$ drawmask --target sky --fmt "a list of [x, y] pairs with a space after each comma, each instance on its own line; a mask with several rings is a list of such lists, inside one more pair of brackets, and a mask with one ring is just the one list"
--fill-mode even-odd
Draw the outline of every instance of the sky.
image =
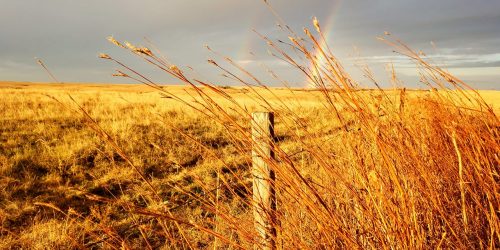
[[[117, 40], [146, 45], [145, 37], [152, 41], [163, 54], [182, 69], [193, 68], [192, 75], [200, 79], [206, 79], [221, 85], [230, 85], [234, 83], [222, 78], [218, 70], [207, 63], [207, 59], [219, 59], [203, 46], [208, 45], [219, 53], [236, 61], [270, 85], [278, 84], [267, 75], [265, 67], [269, 67], [284, 79], [302, 85], [305, 81], [304, 77], [294, 69], [268, 54], [266, 44], [252, 29], [273, 39], [287, 40], [287, 34], [280, 31], [276, 25], [276, 19], [261, 0], [35, 0], [0, 0], [0, 80], [43, 82], [51, 81], [50, 77], [36, 62], [35, 57], [42, 59], [59, 81], [70, 82], [131, 83], [130, 79], [112, 77], [117, 65], [97, 57], [99, 53], [107, 53], [158, 82], [176, 84], [176, 80], [107, 41], [105, 37], [113, 35]], [[393, 53], [392, 48], [375, 38], [387, 31], [417, 51], [422, 50], [446, 67], [452, 73], [474, 87], [484, 89], [500, 89], [500, 0], [346, 0], [267, 0], [287, 23], [299, 33], [303, 27], [312, 27], [312, 17], [317, 17], [327, 34], [329, 45], [344, 64], [346, 70], [363, 83], [367, 82], [354, 63], [361, 58], [369, 64], [381, 84], [389, 81], [385, 68], [387, 63], [394, 63], [399, 76], [407, 86], [419, 87], [416, 69], [410, 61]]]

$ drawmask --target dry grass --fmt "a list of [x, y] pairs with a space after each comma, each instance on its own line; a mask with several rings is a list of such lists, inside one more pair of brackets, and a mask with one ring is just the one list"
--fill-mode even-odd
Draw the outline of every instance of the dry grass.
[[[156, 247], [166, 244], [188, 247], [181, 241], [174, 244], [155, 219], [127, 211], [125, 202], [162, 213], [162, 208], [169, 208], [176, 219], [194, 222], [214, 229], [214, 212], [199, 200], [214, 200], [218, 173], [228, 186], [221, 185], [217, 207], [227, 209], [228, 214], [238, 220], [231, 225], [220, 218], [217, 230], [232, 241], [243, 244], [238, 229], [247, 229], [251, 235], [252, 223], [247, 199], [251, 185], [248, 156], [234, 142], [224, 127], [195, 112], [187, 111], [174, 100], [165, 99], [141, 85], [47, 85], [23, 83], [3, 83], [0, 91], [2, 96], [1, 145], [1, 213], [3, 249], [18, 246], [34, 248], [120, 246], [122, 240], [132, 248]], [[303, 175], [332, 207], [333, 215], [309, 211], [317, 202], [306, 189], [299, 197], [289, 193], [298, 188], [307, 189], [299, 181], [278, 175], [281, 224], [285, 230], [280, 236], [285, 245], [292, 243], [297, 247], [313, 247], [325, 238], [316, 227], [330, 230], [339, 227], [360, 238], [368, 235], [374, 242], [388, 244], [404, 243], [408, 246], [459, 246], [455, 237], [463, 238], [466, 231], [450, 232], [462, 224], [458, 167], [453, 138], [459, 142], [463, 159], [472, 161], [470, 154], [478, 154], [463, 137], [476, 137], [484, 128], [474, 116], [455, 125], [455, 134], [440, 134], [441, 121], [453, 124], [456, 115], [447, 110], [437, 112], [436, 103], [422, 101], [430, 92], [410, 92], [405, 119], [405, 136], [392, 132], [394, 118], [385, 118], [379, 126], [380, 140], [391, 147], [385, 151], [386, 156], [377, 151], [377, 145], [364, 134], [362, 125], [351, 120], [348, 132], [339, 129], [334, 115], [328, 112], [317, 98], [318, 92], [284, 90], [273, 90], [281, 98], [288, 97], [296, 105], [292, 109], [301, 123], [291, 124], [284, 111], [278, 112], [276, 129], [280, 147]], [[71, 106], [66, 94], [71, 94], [113, 138], [137, 167], [151, 182], [165, 203], [157, 205], [149, 188], [112, 147], [102, 141], [91, 128], [85, 125], [85, 119], [47, 96], [53, 96]], [[213, 237], [186, 226], [185, 233], [192, 247], [209, 247], [215, 242]], [[487, 195], [472, 189], [478, 180], [474, 175], [485, 175], [470, 162], [465, 164], [467, 189], [475, 195]], [[257, 108], [243, 88], [226, 90], [251, 110]], [[469, 231], [484, 230], [488, 217], [472, 214], [468, 218]], [[167, 87], [169, 91], [185, 99], [191, 98], [182, 90], [193, 91], [185, 87]], [[384, 157], [392, 157], [396, 176], [391, 176], [383, 162]], [[466, 209], [474, 209], [474, 199], [485, 199], [468, 194]], [[474, 134], [464, 134], [460, 127], [473, 124]], [[435, 221], [440, 212], [449, 215], [451, 221]], [[237, 123], [247, 127], [248, 119], [237, 117]], [[480, 244], [478, 236], [470, 236], [469, 243]], [[424, 238], [397, 238], [404, 233]], [[43, 203], [52, 204], [65, 212], [58, 212]], [[401, 191], [392, 178], [400, 179]], [[275, 98], [268, 96], [270, 103], [278, 103]], [[214, 100], [224, 103], [228, 101], [219, 97]], [[198, 144], [180, 133], [192, 136]], [[311, 200], [311, 205], [296, 199]], [[496, 93], [489, 91], [492, 102]], [[491, 141], [481, 147], [496, 145]], [[118, 235], [117, 239], [102, 234]], [[219, 239], [219, 247], [227, 246]]]
[[[55, 101], [51, 97], [64, 100], [67, 105], [72, 104], [67, 95], [71, 94], [114, 138], [140, 170], [159, 189], [159, 193], [169, 201], [168, 206], [179, 213], [185, 215], [185, 219], [204, 218], [198, 204], [193, 204], [193, 199], [172, 186], [178, 186], [184, 190], [202, 191], [197, 179], [201, 177], [206, 184], [214, 184], [216, 172], [221, 171], [231, 179], [231, 171], [237, 171], [248, 177], [245, 156], [241, 156], [221, 127], [196, 112], [186, 112], [185, 108], [172, 99], [163, 99], [148, 87], [132, 85], [67, 84], [59, 85], [3, 82], [0, 87], [2, 97], [1, 144], [0, 153], [2, 202], [1, 213], [3, 242], [9, 246], [21, 246], [36, 247], [39, 241], [41, 249], [53, 240], [45, 235], [49, 233], [57, 234], [61, 226], [66, 224], [66, 215], [36, 203], [50, 203], [65, 211], [70, 208], [86, 217], [74, 218], [78, 223], [72, 223], [73, 238], [83, 246], [90, 246], [96, 240], [88, 238], [95, 234], [99, 235], [102, 228], [89, 222], [90, 218], [101, 213], [106, 217], [113, 217], [113, 224], [123, 224], [123, 234], [133, 229], [134, 220], [113, 202], [109, 204], [100, 199], [117, 199], [145, 203], [151, 194], [138, 176], [112, 148], [101, 140], [92, 129], [87, 126], [83, 117]], [[254, 105], [243, 88], [236, 88], [227, 90], [250, 108]], [[168, 86], [169, 91], [187, 99], [193, 91], [185, 87]], [[312, 106], [315, 102], [313, 94], [296, 91], [304, 105]], [[202, 148], [209, 147], [222, 156], [230, 167], [223, 166], [218, 158]], [[176, 130], [195, 136], [204, 145], [196, 145]], [[150, 244], [164, 244], [162, 240], [153, 237]], [[279, 94], [283, 97], [291, 95], [288, 90], [281, 90]], [[32, 232], [36, 227], [45, 231], [38, 234], [20, 232]], [[63, 244], [67, 239], [61, 236], [59, 244]], [[242, 185], [235, 181], [234, 186]], [[62, 225], [55, 225], [58, 220]]]
[[[2, 247], [53, 248], [250, 248], [259, 242], [253, 228], [250, 165], [252, 140], [249, 127], [250, 113], [256, 110], [275, 111], [277, 136], [275, 144], [276, 160], [266, 159], [276, 174], [277, 212], [269, 211], [276, 218], [277, 246], [284, 249], [307, 248], [315, 249], [336, 248], [498, 248], [500, 244], [499, 122], [491, 102], [498, 102], [498, 92], [485, 92], [486, 98], [440, 68], [431, 65], [417, 53], [397, 42], [386, 41], [398, 51], [413, 59], [422, 71], [422, 82], [430, 87], [428, 91], [363, 89], [348, 75], [323, 42], [319, 23], [313, 22], [318, 33], [315, 37], [306, 29], [304, 40], [291, 31], [290, 42], [285, 47], [299, 53], [302, 59], [288, 56], [290, 52], [264, 37], [276, 55], [302, 71], [316, 87], [316, 91], [266, 88], [259, 80], [229, 59], [225, 59], [228, 70], [221, 62], [208, 61], [241, 82], [242, 88], [221, 88], [211, 83], [189, 78], [181, 69], [163, 60], [148, 49], [127, 44], [122, 47], [185, 83], [188, 87], [163, 87], [132, 71], [118, 75], [137, 79], [149, 86], [55, 85], [3, 84], [0, 129], [1, 198], [0, 213]], [[127, 67], [106, 54], [103, 58]]]

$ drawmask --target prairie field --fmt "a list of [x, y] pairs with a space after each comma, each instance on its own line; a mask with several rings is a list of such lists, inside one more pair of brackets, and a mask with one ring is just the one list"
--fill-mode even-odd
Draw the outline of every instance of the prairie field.
[[280, 88], [161, 86], [157, 89], [142, 85], [84, 84], [46, 84], [1, 82], [0, 91], [0, 248], [66, 249], [71, 248], [137, 249], [152, 248], [212, 248], [216, 249], [249, 248], [256, 244], [251, 199], [252, 194], [250, 116], [253, 111], [271, 111], [275, 113], [275, 158], [270, 164], [276, 174], [276, 244], [283, 249], [302, 248], [500, 248], [499, 122], [497, 118], [500, 96], [499, 91], [478, 91], [485, 103], [479, 101], [475, 91], [419, 90], [355, 90], [348, 92], [321, 90]]
[[[273, 249], [500, 249], [500, 55], [498, 50], [500, 1], [455, 2], [447, 1], [345, 1], [339, 0], [293, 1], [179, 1], [120, 1], [23, 1], [3, 1], [0, 22], [0, 83], [0, 249]], [[309, 15], [311, 23], [302, 24]], [[376, 34], [377, 44], [370, 44]]]
[[[436, 63], [436, 57], [414, 50], [388, 32], [378, 39], [390, 46], [394, 52], [414, 64], [417, 78], [408, 84], [397, 76], [399, 69], [390, 62], [385, 65], [387, 80], [377, 81], [370, 66], [361, 61], [354, 64], [362, 73], [363, 79], [354, 79], [331, 50], [322, 27], [317, 19], [313, 18], [314, 29], [303, 28], [303, 35], [297, 35], [277, 14], [265, 0], [278, 21], [278, 28], [285, 33], [289, 41], [271, 39], [256, 32], [267, 46], [268, 54], [301, 75], [287, 81], [262, 62], [263, 70], [272, 80], [264, 80], [242, 64], [207, 47], [214, 59], [206, 60], [225, 79], [215, 83], [200, 78], [191, 67], [172, 64], [148, 41], [150, 48], [109, 37], [107, 41], [174, 80], [179, 86], [158, 84], [128, 64], [106, 53], [100, 53], [99, 58], [118, 67], [114, 75], [140, 84], [98, 84], [0, 82], [0, 249], [405, 249], [500, 249], [500, 123], [498, 118], [500, 95], [498, 91], [477, 90], [450, 73], [443, 63]], [[55, 83], [57, 78], [41, 60], [36, 60]], [[260, 124], [258, 116], [268, 119]], [[415, 90], [404, 86], [420, 86]], [[306, 88], [293, 88], [299, 84]]]

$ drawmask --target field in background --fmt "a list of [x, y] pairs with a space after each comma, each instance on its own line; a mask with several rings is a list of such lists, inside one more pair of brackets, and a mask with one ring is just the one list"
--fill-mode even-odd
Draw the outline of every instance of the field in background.
[[[133, 248], [157, 247], [169, 242], [175, 246], [201, 248], [212, 247], [216, 244], [221, 247], [240, 247], [233, 242], [247, 246], [244, 233], [233, 228], [231, 223], [217, 223], [218, 220], [238, 220], [239, 227], [251, 230], [251, 211], [244, 202], [251, 188], [248, 156], [241, 153], [249, 150], [246, 144], [238, 145], [223, 124], [217, 124], [202, 113], [194, 111], [168, 96], [161, 96], [155, 89], [142, 85], [55, 84], [12, 83], [7, 82], [0, 85], [0, 248], [19, 247], [32, 248], [112, 247], [121, 244]], [[404, 225], [390, 225], [399, 221], [396, 216], [369, 214], [379, 219], [387, 218], [388, 222], [371, 221], [363, 211], [377, 211], [383, 213], [395, 208], [385, 206], [392, 201], [397, 206], [403, 206], [399, 197], [383, 198], [390, 193], [398, 193], [390, 178], [379, 174], [385, 172], [377, 168], [377, 160], [362, 163], [351, 157], [354, 153], [346, 141], [352, 132], [364, 127], [352, 121], [348, 132], [343, 131], [334, 114], [326, 109], [320, 91], [273, 89], [272, 93], [263, 90], [260, 94], [277, 108], [285, 101], [286, 108], [276, 114], [276, 131], [280, 147], [303, 173], [304, 178], [318, 185], [318, 191], [325, 185], [331, 185], [327, 189], [338, 190], [338, 200], [331, 201], [339, 212], [345, 209], [354, 211], [350, 222], [331, 222], [337, 225], [352, 224], [354, 228], [345, 228], [345, 239], [340, 236], [339, 242], [358, 234], [359, 245], [367, 247], [385, 234], [390, 236], [380, 241], [389, 246], [400, 239]], [[368, 196], [378, 208], [354, 197], [347, 203], [339, 202], [353, 192], [361, 192], [354, 172], [345, 172], [345, 176], [336, 176], [345, 188], [352, 177], [352, 187], [341, 189], [328, 178], [323, 178], [323, 165], [306, 151], [308, 145], [316, 145], [329, 155], [328, 165], [349, 167], [346, 162], [358, 166], [366, 165], [366, 181], [381, 189], [374, 188]], [[292, 214], [292, 204], [284, 204], [284, 213], [289, 212], [290, 224], [300, 222], [304, 225], [294, 225], [294, 232], [281, 237], [299, 237], [294, 247], [311, 247], [321, 235], [315, 235], [309, 227], [324, 228], [305, 214]], [[440, 245], [455, 246], [454, 238], [464, 236], [458, 232], [455, 236], [447, 229], [461, 227], [454, 224], [445, 229], [428, 228], [422, 231], [404, 232], [415, 235], [415, 239], [408, 239], [408, 246]], [[129, 203], [139, 207], [168, 209], [171, 216], [185, 222], [202, 225], [227, 237], [225, 241], [193, 229], [179, 230], [177, 223], [163, 224], [158, 215], [130, 210]], [[434, 190], [420, 190], [413, 173], [400, 173], [406, 190], [419, 193], [410, 193], [407, 202], [440, 196], [433, 191], [450, 189], [460, 199], [458, 187], [438, 187]], [[262, 109], [255, 93], [245, 87], [221, 89], [249, 111]], [[422, 104], [421, 99], [432, 94], [428, 91], [407, 91], [407, 115], [421, 115]], [[94, 130], [78, 109], [75, 102], [83, 108], [123, 151], [129, 159], [123, 157]], [[191, 87], [170, 86], [165, 89], [188, 102], [194, 101], [197, 94]], [[480, 91], [486, 102], [492, 104], [497, 115], [500, 105], [500, 91]], [[225, 210], [232, 218], [220, 218], [204, 204], [204, 200], [216, 200], [215, 207]], [[408, 212], [407, 218], [419, 217], [419, 223], [435, 221], [430, 214], [434, 212], [417, 210], [419, 215]], [[457, 157], [452, 154], [443, 156], [443, 162], [431, 162], [441, 158], [425, 156], [429, 166], [447, 165], [446, 159]], [[228, 111], [239, 124], [249, 131], [249, 121], [233, 112]], [[381, 100], [380, 92], [365, 90], [366, 99]], [[388, 230], [365, 237], [367, 228], [384, 228]], [[213, 97], [224, 108], [232, 106], [227, 99]], [[298, 119], [296, 124], [284, 121], [290, 111]], [[399, 91], [388, 91], [389, 97], [399, 101]], [[162, 198], [163, 204], [152, 201], [155, 192]], [[358, 143], [359, 148], [373, 148], [372, 144]], [[148, 183], [141, 179], [140, 172], [156, 190], [151, 190]], [[456, 223], [462, 220], [459, 208], [458, 219], [445, 222]], [[469, 218], [470, 228], [474, 228], [474, 218]], [[409, 207], [426, 207], [422, 204], [405, 205]], [[402, 161], [394, 160], [394, 164], [408, 165]], [[472, 232], [469, 241], [478, 240]], [[307, 135], [306, 139], [295, 139], [302, 134]], [[193, 245], [184, 246], [183, 238]], [[429, 178], [429, 185], [439, 181]], [[436, 235], [429, 234], [440, 231], [447, 233]], [[134, 171], [128, 160], [139, 169]], [[283, 221], [283, 228], [292, 227]], [[438, 182], [447, 186], [451, 181]], [[370, 226], [363, 218], [374, 223]], [[381, 108], [373, 103], [373, 109]], [[455, 208], [444, 208], [456, 212]], [[428, 178], [441, 175], [436, 173]], [[476, 198], [471, 194], [467, 199]]]
[[[69, 94], [90, 113], [106, 131], [115, 137], [119, 144], [152, 182], [160, 187], [160, 193], [172, 203], [167, 206], [174, 207], [173, 211], [190, 219], [204, 220], [204, 216], [197, 207], [201, 204], [191, 204], [194, 200], [171, 187], [178, 185], [187, 190], [201, 190], [194, 179], [200, 176], [216, 188], [216, 172], [221, 171], [230, 176], [229, 169], [216, 162], [215, 158], [178, 133], [172, 127], [182, 130], [200, 140], [202, 144], [215, 150], [243, 177], [247, 178], [246, 183], [251, 188], [248, 164], [230, 142], [221, 127], [176, 101], [161, 97], [155, 90], [143, 85], [81, 84], [39, 84], [6, 82], [0, 84], [1, 101], [0, 138], [0, 194], [1, 248], [18, 246], [29, 247], [62, 247], [103, 245], [102, 241], [95, 243], [85, 238], [102, 229], [88, 221], [94, 214], [101, 214], [105, 226], [118, 226], [117, 233], [125, 236], [135, 231], [133, 218], [112, 204], [93, 199], [89, 194], [141, 202], [141, 195], [150, 195], [147, 188], [130, 166], [86, 124], [81, 114], [70, 109], [75, 107], [68, 97]], [[276, 90], [280, 97], [293, 99], [291, 104], [297, 101], [305, 107], [319, 106], [317, 93], [300, 91]], [[50, 203], [65, 211], [70, 208], [85, 216], [80, 220], [74, 220], [36, 203]], [[245, 88], [231, 88], [226, 90], [251, 108], [255, 108]], [[187, 87], [169, 86], [168, 90], [188, 100], [194, 92]], [[151, 244], [161, 244], [165, 240], [152, 237]], [[199, 247], [207, 243], [208, 239], [199, 239]], [[278, 126], [278, 134], [286, 134], [285, 130]], [[65, 104], [61, 104], [50, 97], [56, 98]], [[242, 185], [236, 181], [234, 185]]]

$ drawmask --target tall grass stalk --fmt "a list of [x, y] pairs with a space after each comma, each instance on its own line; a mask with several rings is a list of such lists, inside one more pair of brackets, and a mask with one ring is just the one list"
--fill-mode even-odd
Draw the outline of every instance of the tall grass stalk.
[[[350, 76], [328, 46], [319, 22], [313, 19], [314, 33], [305, 28], [301, 37], [285, 24], [280, 25], [289, 37], [289, 42], [275, 41], [259, 34], [268, 45], [274, 56], [302, 73], [315, 86], [311, 93], [321, 93], [320, 107], [309, 108], [298, 100], [285, 99], [275, 94], [273, 89], [230, 58], [223, 58], [221, 63], [213, 59], [208, 62], [244, 86], [255, 105], [247, 107], [234, 98], [230, 91], [210, 82], [191, 78], [179, 67], [166, 61], [148, 48], [136, 46], [109, 38], [111, 42], [135, 55], [191, 87], [194, 92], [190, 99], [182, 98], [105, 53], [100, 57], [115, 62], [124, 68], [117, 76], [131, 78], [152, 87], [164, 96], [174, 99], [223, 127], [228, 137], [246, 163], [250, 167], [252, 138], [249, 129], [251, 113], [257, 109], [277, 113], [278, 131], [282, 136], [274, 144], [276, 159], [265, 159], [276, 174], [277, 212], [270, 211], [277, 219], [274, 226], [278, 232], [275, 240], [281, 249], [370, 248], [397, 249], [420, 248], [485, 248], [494, 249], [500, 247], [499, 133], [499, 121], [494, 111], [475, 90], [443, 69], [428, 62], [425, 57], [389, 35], [380, 38], [397, 52], [413, 60], [420, 72], [421, 80], [429, 89], [421, 91], [409, 91], [402, 87], [391, 90], [382, 89], [375, 80], [375, 89], [366, 89]], [[172, 247], [188, 248], [202, 235], [210, 236], [208, 242], [213, 248], [249, 248], [260, 242], [253, 227], [251, 189], [249, 178], [226, 162], [219, 152], [206, 146], [199, 139], [180, 129], [172, 127], [185, 137], [187, 143], [197, 144], [207, 153], [216, 157], [227, 173], [217, 176], [217, 186], [201, 176], [193, 180], [202, 188], [197, 193], [177, 185], [170, 188], [183, 193], [208, 215], [205, 219], [190, 220], [162, 206], [162, 198], [153, 191], [148, 206], [127, 205], [130, 212], [155, 219], [162, 225], [163, 231], [158, 231]], [[126, 156], [116, 143], [110, 142], [126, 160]], [[292, 95], [297, 91], [281, 80]], [[391, 76], [393, 83], [398, 81], [393, 67]], [[270, 102], [266, 97], [273, 96], [278, 101]], [[373, 79], [368, 67], [363, 70]], [[160, 187], [148, 184], [154, 191]], [[101, 132], [107, 141], [112, 138]], [[103, 131], [99, 126], [94, 126], [97, 131]]]

